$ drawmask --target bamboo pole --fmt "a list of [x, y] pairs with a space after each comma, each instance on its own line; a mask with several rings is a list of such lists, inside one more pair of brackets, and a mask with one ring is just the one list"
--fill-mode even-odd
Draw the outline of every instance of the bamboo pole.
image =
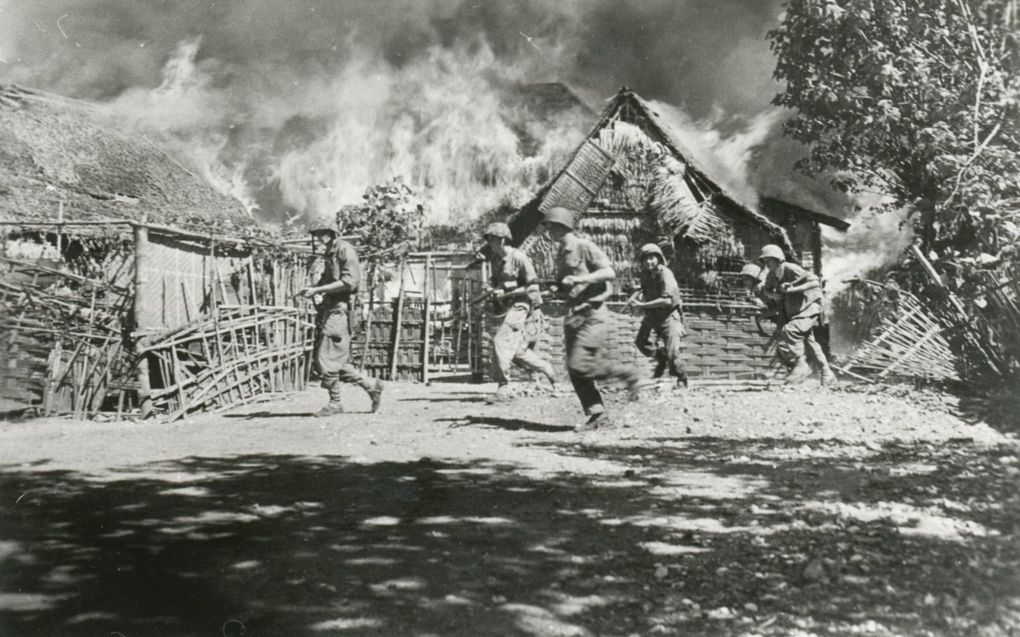
[[400, 261], [399, 270], [400, 283], [399, 284], [396, 314], [393, 326], [393, 333], [392, 348], [390, 360], [390, 381], [396, 380], [396, 374], [398, 361], [400, 338], [405, 291], [404, 278], [404, 258], [402, 257]]
[[375, 284], [377, 269], [374, 261], [369, 268], [368, 293], [369, 297], [367, 317], [366, 318], [365, 331], [362, 356], [359, 366], [359, 370], [364, 370], [368, 356], [373, 318], [374, 311], [375, 291]]
[[[453, 323], [453, 328], [455, 331], [454, 338], [453, 359], [451, 371], [460, 366], [460, 356], [462, 337], [464, 322], [462, 317], [463, 313], [463, 308], [458, 308]], [[465, 285], [463, 281], [458, 281], [457, 285], [459, 293], [460, 302], [462, 305], [466, 304], [467, 295], [465, 289]]]
[[[143, 223], [134, 226], [135, 260], [135, 288], [133, 314], [136, 329], [146, 327], [144, 317], [144, 295], [147, 290], [148, 278], [146, 270], [147, 264], [148, 231], [144, 224], [144, 216]], [[140, 412], [142, 419], [147, 418], [152, 415], [153, 408], [149, 378], [150, 373], [147, 355], [141, 354], [138, 361], [137, 369], [138, 393]], [[144, 337], [137, 339], [135, 344], [137, 349], [142, 349], [144, 345]]]
[[59, 203], [58, 212], [57, 242], [57, 251], [58, 259], [62, 260], [63, 250], [63, 239], [59, 224], [62, 224], [64, 216], [64, 204], [62, 199]]
[[423, 286], [424, 308], [424, 327], [422, 361], [422, 382], [427, 384], [430, 380], [429, 373], [429, 366], [431, 361], [430, 350], [431, 324], [431, 303], [430, 298], [432, 290], [432, 271], [433, 263], [431, 254], [426, 254], [425, 269]]

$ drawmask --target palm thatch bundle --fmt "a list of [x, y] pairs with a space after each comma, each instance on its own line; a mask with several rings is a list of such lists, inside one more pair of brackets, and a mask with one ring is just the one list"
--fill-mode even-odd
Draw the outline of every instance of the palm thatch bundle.
[[634, 211], [646, 211], [653, 214], [664, 234], [675, 237], [687, 237], [699, 244], [732, 243], [734, 232], [732, 225], [716, 211], [710, 200], [696, 195], [687, 177], [687, 168], [666, 146], [651, 139], [637, 126], [621, 121], [617, 121], [599, 132], [599, 145], [617, 159], [613, 172], [621, 188], [627, 195], [627, 202]]

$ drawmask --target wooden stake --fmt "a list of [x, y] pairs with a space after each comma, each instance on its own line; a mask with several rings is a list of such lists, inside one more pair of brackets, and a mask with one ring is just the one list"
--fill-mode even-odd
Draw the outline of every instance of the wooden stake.
[[393, 330], [392, 350], [390, 360], [390, 381], [396, 380], [396, 373], [397, 369], [403, 308], [405, 291], [404, 278], [404, 268], [405, 262], [403, 256], [400, 261], [398, 277], [400, 277], [396, 313]]
[[[143, 217], [142, 223], [133, 227], [135, 248], [135, 287], [133, 313], [136, 330], [143, 329], [148, 326], [145, 321], [144, 308], [144, 300], [148, 282], [147, 271], [148, 231]], [[153, 409], [149, 379], [149, 367], [147, 355], [142, 354], [138, 361], [137, 368], [138, 394], [141, 418], [147, 418], [152, 415]], [[135, 347], [140, 350], [144, 344], [144, 338], [138, 338], [135, 343]]]

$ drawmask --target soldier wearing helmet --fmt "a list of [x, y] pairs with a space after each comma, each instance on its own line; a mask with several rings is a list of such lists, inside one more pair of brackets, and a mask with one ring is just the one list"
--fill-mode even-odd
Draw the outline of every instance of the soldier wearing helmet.
[[568, 313], [564, 320], [564, 337], [569, 377], [588, 419], [575, 430], [585, 431], [612, 426], [606, 413], [601, 393], [595, 384], [596, 380], [615, 379], [627, 383], [632, 401], [638, 398], [639, 375], [637, 368], [609, 354], [609, 337], [608, 312], [604, 307], [604, 301], [612, 294], [615, 272], [606, 253], [592, 241], [574, 234], [574, 212], [562, 207], [553, 207], [544, 213], [542, 228], [546, 236], [558, 245], [555, 277], [568, 306]]
[[381, 380], [372, 385], [350, 362], [350, 333], [349, 318], [350, 306], [360, 284], [361, 270], [354, 246], [339, 238], [337, 224], [328, 218], [319, 218], [311, 222], [308, 229], [313, 239], [313, 251], [315, 242], [322, 242], [323, 272], [315, 285], [301, 289], [296, 296], [313, 299], [317, 309], [317, 338], [315, 359], [323, 387], [329, 392], [329, 403], [316, 414], [322, 417], [332, 416], [343, 412], [340, 389], [341, 382], [353, 383], [363, 388], [369, 394], [373, 414], [380, 408], [382, 390]]
[[740, 273], [741, 281], [746, 291], [746, 300], [757, 308], [761, 314], [765, 314], [768, 310], [768, 306], [765, 301], [763, 291], [764, 277], [767, 272], [764, 268], [757, 264], [753, 263], [747, 263], [743, 267]]
[[[688, 385], [682, 357], [681, 342], [686, 333], [683, 318], [680, 291], [674, 275], [666, 265], [665, 255], [657, 244], [649, 243], [640, 248], [640, 289], [627, 301], [630, 305], [645, 312], [635, 341], [638, 349], [643, 355], [656, 358], [657, 365], [654, 377], [659, 378], [667, 365], [672, 376], [676, 377], [678, 384]], [[651, 338], [653, 333], [662, 344], [662, 348], [657, 348]]]
[[805, 345], [809, 348], [821, 368], [823, 384], [830, 382], [834, 377], [824, 354], [814, 338], [813, 332], [822, 310], [822, 292], [817, 276], [794, 263], [787, 262], [781, 247], [770, 244], [763, 247], [759, 258], [767, 272], [762, 287], [762, 293], [766, 301], [778, 302], [780, 323], [777, 345], [778, 355], [789, 371], [787, 382], [796, 383], [805, 380], [812, 372], [805, 355]]
[[492, 340], [493, 361], [492, 372], [498, 386], [496, 391], [487, 401], [491, 403], [509, 401], [510, 367], [515, 364], [529, 371], [542, 373], [555, 387], [555, 377], [551, 363], [535, 350], [544, 325], [540, 308], [542, 299], [533, 262], [526, 253], [510, 245], [512, 234], [507, 224], [498, 222], [488, 224], [483, 233], [487, 245], [492, 274], [491, 279], [493, 311], [501, 320]]

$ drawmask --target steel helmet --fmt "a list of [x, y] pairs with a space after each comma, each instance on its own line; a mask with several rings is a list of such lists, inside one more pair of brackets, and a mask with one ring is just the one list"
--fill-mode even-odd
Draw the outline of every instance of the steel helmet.
[[653, 243], [644, 244], [640, 249], [640, 257], [643, 258], [649, 255], [653, 255], [657, 256], [662, 264], [665, 264], [666, 260], [663, 252], [659, 246]]
[[319, 232], [329, 231], [335, 234], [339, 234], [337, 226], [334, 220], [327, 216], [318, 216], [320, 217], [313, 218], [308, 225], [308, 233], [313, 234]]
[[762, 269], [759, 265], [753, 263], [749, 263], [744, 265], [740, 273], [743, 276], [751, 277], [756, 279], [760, 277]]
[[512, 240], [512, 235], [509, 227], [506, 223], [498, 222], [494, 222], [487, 225], [482, 235], [484, 237], [497, 237], [502, 238], [508, 241]]
[[772, 244], [767, 244], [762, 249], [758, 260], [762, 260], [766, 258], [773, 258], [781, 261], [785, 261], [785, 256], [783, 250], [778, 245]]
[[567, 208], [557, 206], [550, 209], [544, 213], [543, 219], [543, 223], [556, 223], [572, 230], [574, 227], [574, 214]]

